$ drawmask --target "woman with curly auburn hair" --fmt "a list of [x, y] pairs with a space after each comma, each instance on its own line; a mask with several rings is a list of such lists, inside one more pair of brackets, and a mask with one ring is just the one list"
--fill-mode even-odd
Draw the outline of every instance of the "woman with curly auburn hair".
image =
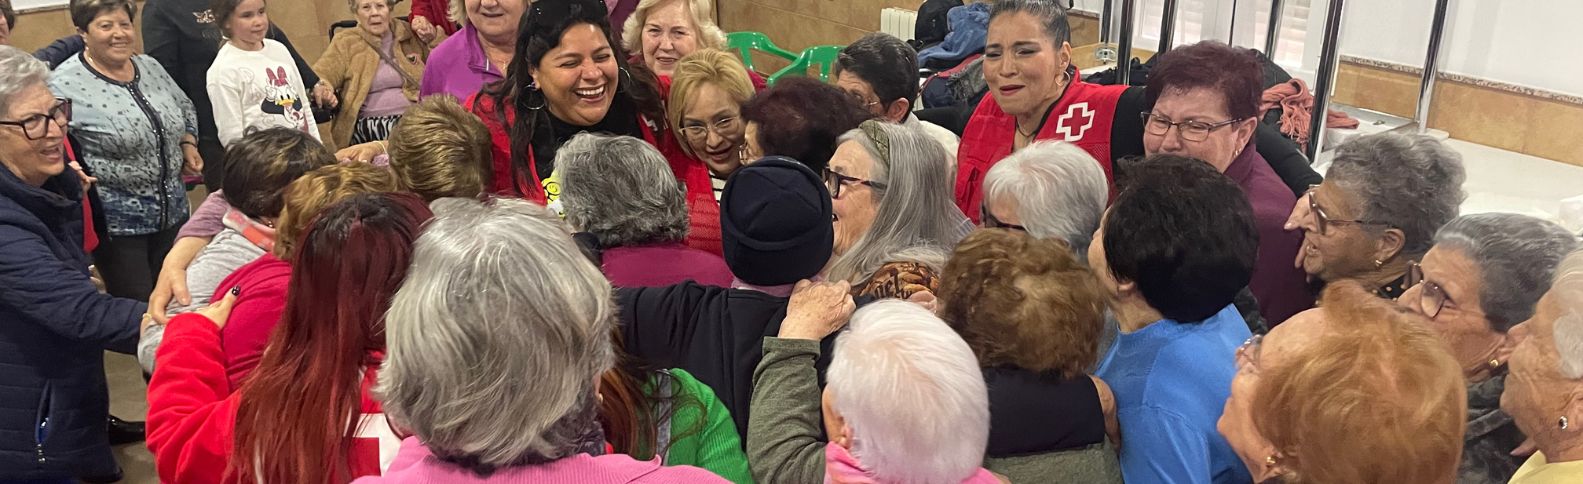
[[1238, 372], [1218, 428], [1258, 482], [1301, 483], [1454, 483], [1466, 420], [1466, 391], [1461, 370], [1445, 344], [1421, 316], [1373, 295], [1357, 281], [1333, 284], [1321, 297], [1320, 308], [1301, 313], [1262, 337], [1255, 336], [1237, 350]]
[[[1104, 327], [1105, 297], [1092, 274], [1061, 240], [1036, 239], [1023, 232], [1008, 230], [980, 230], [963, 240], [946, 266], [940, 290], [940, 316], [958, 332], [976, 354], [990, 393], [991, 424], [985, 467], [1010, 477], [1013, 482], [1122, 482], [1114, 446], [1119, 439], [1114, 397], [1106, 383], [1085, 373], [1099, 358], [1096, 344]], [[1053, 476], [1061, 476], [1061, 481], [1049, 481]]]

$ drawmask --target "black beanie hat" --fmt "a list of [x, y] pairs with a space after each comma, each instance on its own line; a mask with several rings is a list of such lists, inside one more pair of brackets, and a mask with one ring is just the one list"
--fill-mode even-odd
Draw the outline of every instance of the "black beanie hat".
[[769, 286], [789, 284], [818, 275], [830, 259], [833, 245], [832, 201], [821, 177], [803, 164], [786, 157], [772, 156], [744, 166], [731, 175], [723, 191], [720, 203], [721, 227], [724, 259], [737, 278], [752, 285]]

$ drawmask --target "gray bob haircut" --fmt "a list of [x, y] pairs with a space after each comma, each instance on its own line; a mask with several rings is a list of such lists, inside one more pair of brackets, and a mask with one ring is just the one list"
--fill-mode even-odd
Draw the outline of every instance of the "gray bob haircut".
[[614, 364], [611, 337], [614, 313], [611, 287], [547, 209], [516, 199], [476, 200], [449, 197], [432, 203], [435, 216], [416, 242], [412, 267], [386, 315], [387, 356], [380, 373], [377, 391], [387, 413], [402, 426], [414, 432], [439, 458], [494, 468], [572, 456], [594, 417], [595, 378]]
[[1578, 241], [1574, 236], [1557, 224], [1530, 216], [1506, 213], [1489, 213], [1462, 216], [1453, 220], [1440, 229], [1435, 238], [1435, 247], [1459, 251], [1473, 261], [1481, 272], [1480, 305], [1494, 330], [1504, 333], [1513, 326], [1530, 318], [1540, 297], [1549, 289], [1555, 269], [1564, 257], [1578, 247]]
[[575, 136], [558, 150], [555, 161], [562, 188], [560, 201], [564, 208], [567, 222], [577, 229], [593, 234], [604, 248], [683, 241], [689, 231], [689, 218], [685, 197], [685, 186], [676, 178], [664, 156], [647, 142], [631, 137], [582, 133]]
[[995, 0], [990, 7], [990, 20], [1005, 14], [1025, 13], [1033, 16], [1039, 20], [1044, 31], [1051, 39], [1055, 47], [1059, 49], [1063, 43], [1069, 43], [1071, 39], [1070, 23], [1066, 10], [1058, 0]]
[[1583, 379], [1583, 250], [1572, 252], [1564, 259], [1556, 270], [1556, 275], [1550, 291], [1555, 304], [1559, 305], [1561, 312], [1554, 325], [1554, 337], [1556, 348], [1560, 357], [1560, 370], [1564, 377], [1575, 380]]
[[1415, 258], [1427, 252], [1431, 245], [1433, 236], [1440, 228], [1458, 215], [1466, 195], [1463, 189], [1465, 173], [1461, 156], [1436, 139], [1427, 136], [1382, 133], [1359, 137], [1337, 148], [1326, 179], [1358, 197], [1362, 208], [1359, 219], [1388, 225], [1402, 231], [1405, 237], [1403, 252]]
[[[974, 227], [954, 204], [954, 172], [948, 168], [944, 147], [918, 129], [893, 123], [870, 120], [840, 137], [837, 143], [857, 142], [873, 161], [868, 180], [885, 188], [870, 186], [877, 209], [872, 226], [853, 246], [835, 260], [825, 277], [830, 280], [847, 280], [856, 284], [867, 279], [884, 264], [899, 261], [921, 262], [940, 272], [953, 247]], [[864, 129], [871, 130], [889, 145], [889, 151], [882, 153], [878, 143]]]
[[1075, 253], [1084, 254], [1101, 221], [1109, 192], [1108, 182], [1102, 169], [1091, 155], [1071, 143], [1059, 141], [1040, 141], [1027, 146], [995, 164], [987, 173], [984, 180], [985, 206], [1000, 202], [1014, 204], [1021, 225], [1035, 238], [1060, 240], [1067, 243]]
[[853, 315], [849, 327], [837, 338], [827, 375], [831, 407], [853, 425], [852, 453], [879, 482], [958, 483], [973, 475], [981, 466], [988, 440], [990, 412], [986, 384], [971, 347], [950, 327], [930, 311], [918, 305], [900, 300], [884, 300], [867, 305]]
[[47, 80], [50, 74], [48, 66], [34, 58], [31, 54], [11, 46], [0, 46], [0, 116], [8, 112], [15, 97], [23, 90], [36, 85], [43, 85]]

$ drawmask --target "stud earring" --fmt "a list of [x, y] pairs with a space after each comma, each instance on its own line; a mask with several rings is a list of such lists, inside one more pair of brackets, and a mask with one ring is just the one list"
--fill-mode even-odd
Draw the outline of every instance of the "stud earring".
[[1560, 416], [1558, 423], [1560, 430], [1569, 430], [1569, 419], [1565, 416]]
[[1272, 466], [1276, 465], [1277, 458], [1273, 454], [1266, 457], [1265, 462], [1266, 466]]
[[1491, 359], [1488, 364], [1491, 370], [1498, 369], [1503, 363], [1497, 359]]
[[1373, 261], [1373, 262], [1377, 270], [1383, 267], [1384, 263], [1383, 261], [1377, 259]]

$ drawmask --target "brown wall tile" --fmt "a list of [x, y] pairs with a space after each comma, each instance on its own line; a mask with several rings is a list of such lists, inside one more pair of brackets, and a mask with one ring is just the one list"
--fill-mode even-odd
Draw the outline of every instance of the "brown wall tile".
[[[1554, 102], [1539, 101], [1534, 104], [1528, 122], [1526, 138], [1521, 149], [1515, 150], [1532, 155], [1583, 166], [1583, 131], [1583, 106], [1563, 104]], [[1498, 129], [1498, 126], [1487, 126], [1486, 129]]]

